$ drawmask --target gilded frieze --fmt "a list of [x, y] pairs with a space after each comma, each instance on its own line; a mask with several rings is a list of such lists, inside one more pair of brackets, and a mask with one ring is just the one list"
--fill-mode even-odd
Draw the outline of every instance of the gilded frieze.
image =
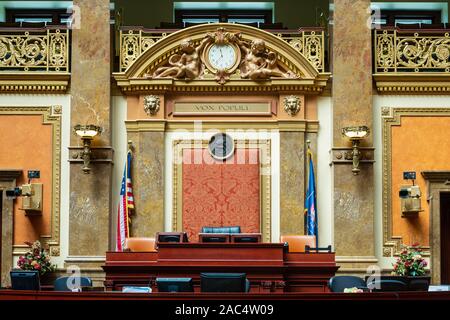
[[374, 56], [375, 72], [374, 77], [378, 92], [382, 94], [447, 94], [450, 90], [450, 86], [448, 82], [450, 67], [450, 33], [438, 30], [408, 30], [382, 29], [374, 31]]
[[157, 38], [151, 38], [151, 43], [144, 51], [142, 42], [145, 37], [146, 30], [134, 31], [129, 29], [127, 34], [122, 33], [121, 72], [113, 73], [118, 85], [126, 95], [135, 95], [152, 93], [179, 92], [277, 92], [282, 91], [315, 94], [320, 94], [326, 85], [330, 75], [323, 70], [323, 32], [313, 33], [304, 31], [297, 39], [290, 34], [289, 41], [283, 41], [284, 38], [261, 30], [238, 24], [208, 24], [193, 27], [169, 34], [159, 34]]

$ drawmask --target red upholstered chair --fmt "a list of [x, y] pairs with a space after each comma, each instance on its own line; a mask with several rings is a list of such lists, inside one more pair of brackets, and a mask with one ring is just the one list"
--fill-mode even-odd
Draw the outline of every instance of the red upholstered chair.
[[155, 238], [135, 237], [131, 237], [126, 239], [126, 248], [133, 252], [156, 252], [155, 245]]
[[283, 235], [280, 239], [282, 243], [288, 242], [289, 246], [289, 252], [305, 252], [305, 246], [307, 245], [311, 247], [311, 248], [315, 248], [316, 246], [316, 240], [315, 236], [303, 235]]

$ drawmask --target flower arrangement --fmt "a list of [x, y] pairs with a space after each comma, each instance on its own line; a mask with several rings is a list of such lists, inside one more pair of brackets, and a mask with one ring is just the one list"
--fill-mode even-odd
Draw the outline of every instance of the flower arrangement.
[[49, 272], [55, 271], [57, 265], [53, 265], [50, 260], [50, 257], [46, 250], [44, 249], [39, 241], [35, 241], [34, 243], [26, 242], [30, 249], [24, 256], [20, 256], [17, 264], [20, 269], [25, 270], [38, 270], [40, 275], [43, 275]]
[[393, 264], [394, 269], [392, 273], [393, 275], [404, 276], [421, 276], [425, 274], [425, 268], [427, 264], [426, 260], [422, 257], [420, 248], [418, 242], [410, 246], [403, 246], [400, 254], [395, 264]]

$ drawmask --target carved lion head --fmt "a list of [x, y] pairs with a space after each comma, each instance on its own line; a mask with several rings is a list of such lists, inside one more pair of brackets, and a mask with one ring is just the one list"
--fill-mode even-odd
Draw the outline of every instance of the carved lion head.
[[300, 100], [298, 96], [291, 95], [284, 98], [284, 109], [289, 115], [293, 116], [297, 114], [300, 110], [301, 104]]
[[160, 98], [157, 96], [153, 95], [149, 95], [144, 98], [144, 108], [145, 112], [149, 115], [156, 115], [160, 108]]

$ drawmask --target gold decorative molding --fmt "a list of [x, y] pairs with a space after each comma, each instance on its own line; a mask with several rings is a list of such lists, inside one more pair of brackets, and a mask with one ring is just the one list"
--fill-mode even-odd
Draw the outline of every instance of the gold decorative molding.
[[0, 92], [26, 92], [41, 93], [66, 92], [70, 79], [69, 43], [70, 44], [69, 30], [51, 27], [46, 28], [34, 28], [30, 29], [22, 28], [4, 28], [0, 29]]
[[[130, 50], [121, 54], [127, 57], [120, 60], [126, 63], [121, 66], [121, 72], [113, 74], [119, 86], [125, 94], [131, 94], [136, 95], [151, 92], [158, 92], [163, 93], [168, 91], [183, 92], [272, 92], [290, 92], [316, 94], [320, 94], [326, 85], [330, 74], [323, 71], [323, 50], [318, 48], [324, 43], [317, 40], [323, 36], [323, 31], [318, 32], [322, 35], [312, 34], [310, 38], [301, 40], [291, 38], [292, 45], [285, 41], [280, 37], [259, 29], [237, 24], [206, 24], [183, 29], [161, 38], [142, 52], [142, 30], [135, 34], [132, 30], [128, 31], [127, 40], [128, 45], [123, 45], [122, 50]], [[225, 28], [231, 33], [239, 34], [241, 41], [249, 43], [256, 39], [264, 41], [267, 52], [271, 52], [274, 59], [286, 70], [297, 76], [293, 78], [275, 78], [255, 81], [250, 79], [243, 79], [238, 75], [232, 74], [228, 82], [222, 81], [217, 82], [213, 75], [205, 73], [205, 77], [186, 80], [177, 80], [150, 76], [159, 68], [166, 63], [172, 57], [179, 56], [187, 38], [196, 49], [207, 35], [216, 32], [218, 28]], [[309, 59], [298, 49], [307, 50]]]
[[158, 32], [157, 30], [151, 31], [147, 31], [144, 29], [133, 29], [129, 30], [120, 30], [120, 69], [123, 73], [140, 55], [154, 45], [158, 41], [170, 34], [172, 32]]
[[17, 73], [12, 71], [6, 72], [0, 71], [0, 93], [39, 93], [37, 94], [46, 93], [64, 93], [68, 90], [70, 79], [70, 73], [55, 73], [33, 72], [25, 73], [21, 72]]
[[[254, 141], [252, 140], [234, 139], [235, 145], [247, 148], [259, 148], [261, 157], [260, 166], [260, 222], [261, 220], [260, 228], [262, 235], [263, 242], [271, 242], [271, 176], [270, 172], [271, 168], [271, 140], [260, 140]], [[182, 157], [183, 149], [187, 149], [200, 146], [204, 149], [208, 146], [208, 140], [194, 141], [196, 140], [173, 140], [173, 179], [172, 183], [173, 187], [172, 229], [175, 231], [182, 231]]]
[[166, 129], [166, 124], [167, 120], [158, 120], [150, 119], [148, 120], [125, 120], [126, 131], [129, 132], [164, 132]]
[[31, 29], [19, 28], [14, 28], [8, 29], [2, 28], [0, 31], [0, 71], [9, 70], [28, 72], [36, 70], [48, 72], [69, 72], [69, 29], [64, 30], [52, 28], [35, 28]]
[[444, 73], [427, 74], [423, 73], [415, 74], [407, 73], [395, 73], [391, 74], [375, 74], [373, 75], [377, 89], [379, 94], [423, 94], [446, 95], [450, 94], [450, 73]]
[[272, 130], [276, 130], [288, 132], [312, 132], [317, 133], [319, 128], [319, 124], [317, 120], [263, 120], [259, 121], [253, 120], [231, 120], [227, 121], [223, 120], [205, 120], [201, 121], [197, 120], [164, 120], [149, 119], [145, 120], [126, 120], [125, 123], [127, 132], [160, 132], [178, 130], [183, 129], [192, 131], [197, 129], [198, 125], [203, 130], [209, 130], [213, 129], [222, 130], [244, 130], [249, 129]]
[[163, 94], [167, 92], [184, 93], [213, 93], [230, 92], [234, 93], [238, 92], [249, 93], [281, 93], [279, 92], [301, 94], [318, 95], [322, 93], [326, 85], [330, 74], [321, 74], [313, 79], [273, 79], [265, 81], [257, 82], [247, 79], [235, 79], [222, 85], [213, 80], [206, 79], [189, 81], [169, 79], [145, 79], [147, 78], [135, 79], [129, 78], [125, 75], [115, 73], [114, 76], [124, 95], [144, 95], [150, 93], [148, 92]]
[[375, 71], [374, 78], [378, 92], [382, 94], [448, 94], [450, 87], [448, 83], [450, 77], [449, 73], [450, 69], [450, 33], [438, 30], [400, 30], [392, 29], [383, 29], [374, 31], [374, 61]]
[[[286, 42], [302, 55], [306, 57], [311, 64], [320, 72], [325, 72], [325, 33], [323, 28], [302, 28], [294, 31], [277, 31], [276, 36]], [[125, 26], [120, 32], [120, 71], [124, 72], [146, 51], [162, 39], [175, 32], [169, 31], [161, 32], [161, 30], [153, 30], [141, 28], [131, 29]]]
[[[383, 256], [388, 257], [395, 256], [399, 254], [403, 240], [401, 236], [395, 236], [393, 233], [392, 206], [392, 126], [401, 126], [401, 118], [404, 116], [429, 117], [436, 117], [441, 116], [450, 117], [450, 108], [392, 108], [382, 107], [382, 120], [383, 164], [382, 163], [383, 180]], [[422, 247], [423, 251], [424, 256], [430, 256], [430, 246]]]
[[[50, 253], [59, 255], [59, 249], [53, 249], [55, 248], [59, 248], [60, 242], [60, 181], [61, 179], [60, 174], [61, 170], [60, 166], [61, 160], [61, 113], [60, 115], [61, 106], [35, 107], [0, 107], [0, 115], [42, 115], [43, 125], [52, 125], [52, 184], [51, 188], [52, 192], [51, 217], [51, 233], [48, 235], [41, 235], [40, 237], [42, 242], [50, 246]], [[22, 254], [26, 251], [28, 247], [23, 245], [14, 245], [13, 250], [14, 255]]]
[[295, 32], [277, 32], [276, 35], [286, 42], [307, 58], [314, 67], [320, 72], [325, 72], [325, 32], [323, 28], [302, 28]]

